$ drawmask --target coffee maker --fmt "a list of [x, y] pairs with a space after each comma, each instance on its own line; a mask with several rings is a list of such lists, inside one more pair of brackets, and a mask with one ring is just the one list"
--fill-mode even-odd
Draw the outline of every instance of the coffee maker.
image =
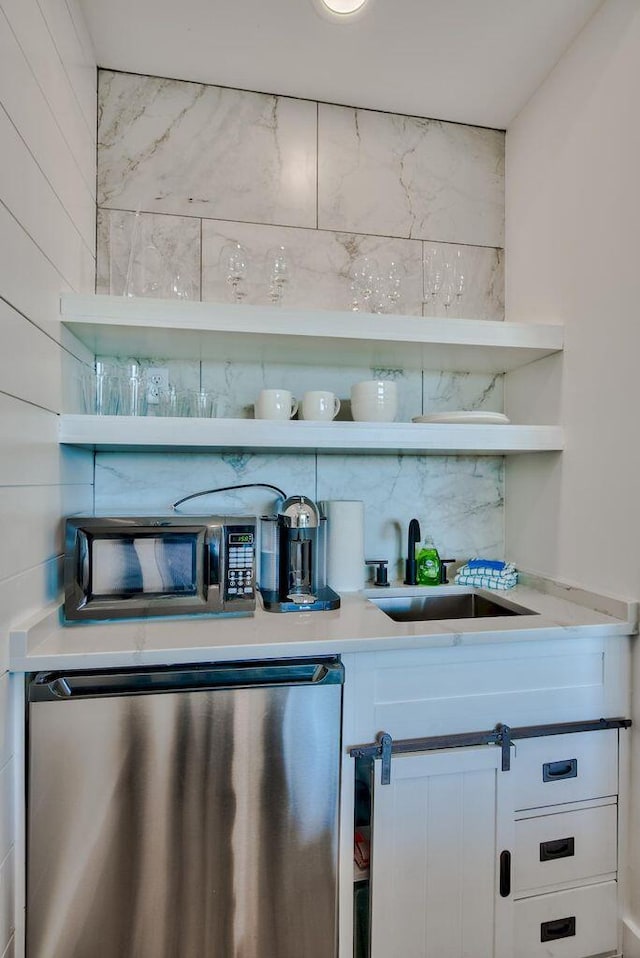
[[261, 547], [259, 588], [265, 610], [273, 612], [306, 611], [317, 611], [335, 609], [340, 606], [340, 596], [326, 584], [326, 517], [320, 515], [317, 505], [310, 499], [304, 496], [292, 496], [284, 500], [277, 515], [261, 517]]

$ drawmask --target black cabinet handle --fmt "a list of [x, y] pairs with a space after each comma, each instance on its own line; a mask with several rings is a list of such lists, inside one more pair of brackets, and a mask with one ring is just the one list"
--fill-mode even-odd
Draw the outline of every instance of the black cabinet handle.
[[568, 760], [544, 763], [542, 767], [543, 771], [543, 781], [548, 782], [560, 780], [564, 780], [577, 777], [577, 759], [573, 758]]
[[507, 850], [503, 850], [500, 855], [500, 865], [499, 886], [500, 896], [504, 898], [509, 896], [511, 891], [511, 853]]
[[574, 837], [568, 837], [563, 839], [551, 840], [540, 843], [540, 861], [542, 862], [575, 856], [575, 841]]
[[548, 942], [565, 938], [571, 937], [576, 935], [576, 919], [574, 915], [569, 917], [563, 918], [541, 923], [541, 942]]

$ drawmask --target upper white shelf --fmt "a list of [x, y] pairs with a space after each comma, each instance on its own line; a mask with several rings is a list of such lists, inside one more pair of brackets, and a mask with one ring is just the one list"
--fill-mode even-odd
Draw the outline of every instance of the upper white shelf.
[[216, 450], [239, 448], [304, 452], [377, 453], [399, 453], [421, 455], [506, 455], [529, 452], [560, 451], [563, 447], [563, 430], [557, 426], [544, 426], [343, 422], [322, 423], [299, 421], [274, 421], [243, 419], [207, 419], [65, 415], [60, 418], [59, 442], [105, 450]]
[[354, 365], [389, 368], [416, 368], [500, 373], [508, 371], [563, 349], [563, 326], [544, 324], [521, 324], [493, 321], [386, 315], [260, 306], [117, 297], [104, 295], [87, 296], [66, 294], [61, 299], [61, 320], [96, 355], [164, 359], [214, 359], [306, 364]]

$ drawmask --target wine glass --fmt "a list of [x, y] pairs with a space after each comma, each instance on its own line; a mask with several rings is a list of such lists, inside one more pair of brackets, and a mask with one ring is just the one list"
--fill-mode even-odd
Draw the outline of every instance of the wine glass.
[[452, 280], [457, 303], [460, 303], [466, 286], [467, 277], [463, 251], [458, 247], [453, 254], [452, 271]]
[[425, 283], [425, 290], [431, 298], [431, 307], [434, 307], [436, 298], [440, 292], [444, 281], [445, 267], [444, 260], [440, 248], [436, 246], [430, 246], [425, 250], [424, 259]]
[[169, 287], [170, 297], [182, 300], [190, 300], [194, 299], [194, 285], [191, 279], [179, 268], [171, 276]]
[[441, 289], [441, 300], [445, 310], [445, 315], [448, 316], [450, 308], [456, 301], [456, 297], [455, 284], [452, 276], [449, 270], [446, 270], [447, 274]]
[[224, 273], [226, 281], [231, 288], [234, 301], [240, 303], [246, 295], [245, 283], [248, 271], [248, 258], [244, 248], [239, 242], [232, 242], [225, 245], [221, 251], [220, 260], [221, 269]]
[[396, 262], [391, 261], [388, 269], [386, 278], [387, 284], [386, 297], [389, 304], [390, 312], [397, 312], [401, 294], [402, 268]]
[[268, 261], [270, 264], [269, 294], [271, 302], [275, 305], [281, 303], [283, 298], [286, 286], [290, 283], [291, 277], [291, 270], [289, 261], [287, 257], [287, 252], [284, 246], [280, 246], [275, 249], [270, 251], [268, 255]]
[[369, 257], [365, 256], [355, 262], [351, 272], [352, 311], [368, 311], [371, 307], [371, 302], [378, 275], [378, 267], [376, 261]]

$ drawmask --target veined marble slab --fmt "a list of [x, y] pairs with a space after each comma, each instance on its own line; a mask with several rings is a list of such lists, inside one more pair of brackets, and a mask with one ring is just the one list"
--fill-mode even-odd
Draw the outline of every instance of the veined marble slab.
[[423, 374], [423, 406], [421, 414], [427, 414], [465, 410], [470, 411], [480, 410], [504, 413], [504, 374], [493, 375], [462, 372], [441, 372], [425, 370]]
[[199, 218], [157, 214], [134, 213], [126, 211], [102, 209], [98, 211], [97, 238], [97, 269], [96, 292], [117, 295], [124, 294], [162, 298], [183, 298], [189, 300], [200, 300], [200, 245], [201, 227]]
[[318, 227], [325, 229], [501, 247], [504, 234], [504, 132], [426, 119], [320, 104], [318, 120]]
[[256, 304], [268, 303], [274, 251], [283, 246], [290, 270], [290, 280], [285, 287], [282, 302], [287, 307], [314, 307], [338, 310], [351, 309], [353, 304], [352, 274], [355, 267], [367, 256], [384, 281], [392, 264], [396, 265], [400, 279], [399, 299], [397, 303], [386, 300], [386, 312], [421, 316], [423, 293], [422, 268], [422, 243], [414, 241], [353, 234], [204, 220], [202, 236], [203, 252], [203, 300], [223, 302], [232, 300], [221, 256], [224, 246], [232, 241], [240, 243], [247, 252], [248, 270], [244, 302]]
[[[314, 499], [316, 495], [315, 456], [255, 454], [240, 451], [211, 455], [195, 454], [167, 456], [161, 453], [100, 453], [96, 455], [95, 485], [96, 511], [115, 515], [140, 509], [142, 514], [165, 513], [174, 501], [192, 493], [221, 486], [254, 482], [274, 483], [289, 495], [302, 494]], [[272, 513], [276, 494], [264, 489], [259, 488], [216, 494], [192, 500], [179, 509], [180, 514], [203, 515], [209, 514], [260, 515]]]
[[472, 555], [500, 558], [504, 547], [503, 503], [504, 493], [504, 469], [502, 459], [489, 457], [377, 457], [373, 468], [371, 456], [341, 457], [319, 454], [317, 470], [318, 499], [362, 499], [365, 504], [365, 554], [367, 558], [387, 558], [389, 562], [389, 579], [402, 578], [402, 563], [406, 553], [408, 523], [413, 516], [420, 521], [422, 535], [431, 534], [442, 558], [467, 558]]
[[191, 215], [299, 226], [316, 226], [316, 103], [181, 81], [102, 71], [99, 84], [98, 179], [98, 205], [102, 207]]

